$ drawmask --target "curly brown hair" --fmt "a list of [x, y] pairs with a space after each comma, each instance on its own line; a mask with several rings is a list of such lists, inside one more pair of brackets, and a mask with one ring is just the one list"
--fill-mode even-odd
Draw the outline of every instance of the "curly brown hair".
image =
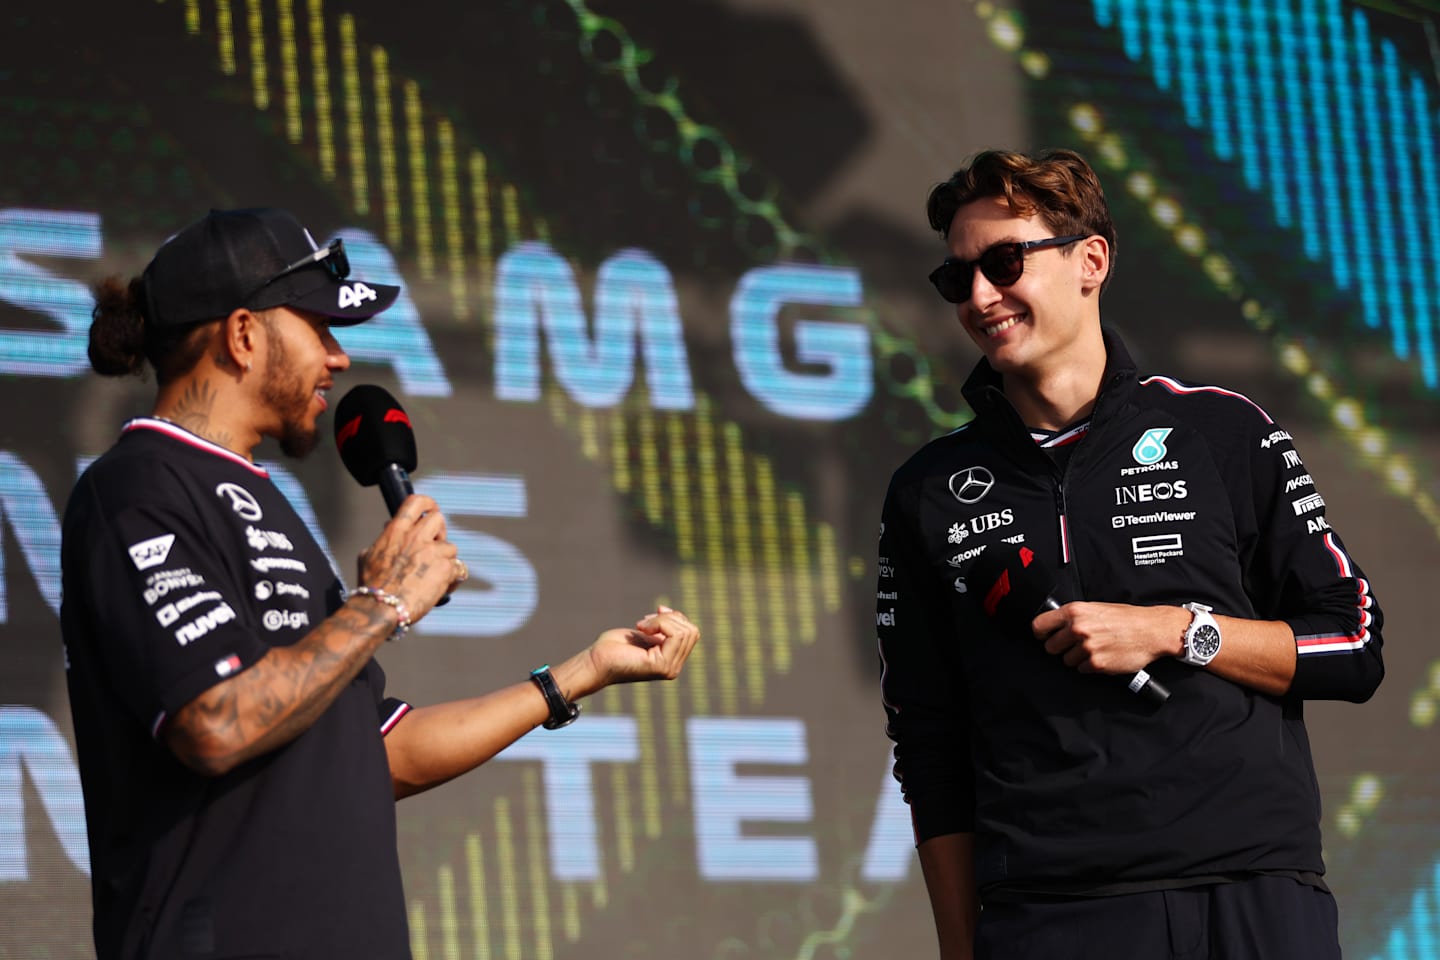
[[1037, 215], [1057, 235], [1100, 235], [1108, 241], [1111, 266], [1102, 287], [1102, 293], [1115, 273], [1116, 233], [1097, 174], [1081, 155], [1069, 149], [1050, 149], [1031, 154], [1014, 151], [990, 150], [979, 153], [953, 175], [930, 192], [926, 209], [930, 226], [946, 238], [957, 210], [975, 200], [1003, 196], [1013, 214], [1022, 217]]

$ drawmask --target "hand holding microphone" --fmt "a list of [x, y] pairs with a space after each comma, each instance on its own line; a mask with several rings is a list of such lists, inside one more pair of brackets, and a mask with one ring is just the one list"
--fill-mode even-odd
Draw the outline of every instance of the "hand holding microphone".
[[[1170, 692], [1143, 668], [1156, 658], [1146, 653], [1136, 654], [1133, 639], [1143, 633], [1141, 620], [1148, 608], [1098, 603], [1063, 605], [1051, 595], [1056, 581], [1040, 559], [1031, 549], [999, 542], [988, 546], [973, 564], [966, 578], [970, 589], [977, 592], [985, 613], [1003, 623], [1010, 632], [1042, 636], [1047, 652], [1062, 656], [1066, 663], [1085, 672], [1103, 672], [1127, 675], [1129, 689], [1157, 704], [1169, 699]], [[1144, 662], [1110, 670], [1094, 659], [1103, 653], [1103, 659], [1132, 660], [1140, 656]]]
[[417, 620], [432, 607], [446, 604], [449, 592], [469, 577], [467, 567], [457, 556], [455, 546], [446, 540], [445, 520], [434, 500], [414, 493], [410, 477], [418, 462], [415, 439], [409, 418], [394, 397], [381, 387], [363, 384], [350, 389], [336, 407], [335, 428], [337, 448], [348, 471], [362, 486], [379, 486], [392, 518], [373, 545], [360, 556], [360, 584], [402, 598], [411, 620]]

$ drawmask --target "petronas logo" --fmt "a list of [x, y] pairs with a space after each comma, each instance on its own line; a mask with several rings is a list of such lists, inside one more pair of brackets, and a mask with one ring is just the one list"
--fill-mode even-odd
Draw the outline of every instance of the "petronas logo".
[[1136, 463], [1142, 465], [1148, 465], [1158, 462], [1166, 456], [1167, 450], [1165, 441], [1173, 428], [1150, 428], [1143, 433], [1132, 449], [1132, 455]]

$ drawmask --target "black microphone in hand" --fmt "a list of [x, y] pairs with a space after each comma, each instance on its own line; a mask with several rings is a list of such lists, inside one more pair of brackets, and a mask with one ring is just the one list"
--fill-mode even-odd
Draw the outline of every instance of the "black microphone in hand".
[[[379, 485], [389, 513], [394, 516], [405, 499], [414, 492], [409, 473], [417, 468], [418, 457], [414, 433], [408, 416], [395, 398], [386, 390], [376, 385], [362, 384], [354, 387], [339, 401], [335, 417], [335, 440], [343, 463], [354, 478], [363, 486]], [[439, 600], [435, 606], [445, 605], [449, 599], [448, 595]]]
[[414, 433], [408, 416], [390, 393], [379, 386], [363, 384], [351, 389], [338, 403], [335, 418], [335, 439], [340, 456], [348, 471], [363, 486], [379, 485], [389, 512], [393, 516], [401, 504], [414, 490], [408, 473], [416, 469], [418, 459]]
[[[1041, 559], [1029, 548], [1006, 543], [987, 545], [984, 552], [975, 559], [965, 579], [970, 590], [978, 592], [984, 613], [1000, 622], [1010, 631], [1033, 637], [1031, 622], [1042, 610], [1058, 610], [1062, 604], [1051, 595], [1056, 581]], [[1165, 703], [1171, 692], [1143, 669], [1128, 680], [1128, 689], [1155, 703]]]

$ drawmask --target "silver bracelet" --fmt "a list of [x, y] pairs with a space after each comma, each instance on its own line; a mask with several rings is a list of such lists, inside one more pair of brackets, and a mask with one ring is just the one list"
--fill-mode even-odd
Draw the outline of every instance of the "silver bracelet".
[[412, 621], [408, 609], [398, 596], [376, 588], [362, 585], [352, 590], [352, 596], [367, 596], [392, 607], [397, 611], [398, 621], [394, 632], [388, 637], [387, 641], [399, 639], [407, 633], [412, 625]]

